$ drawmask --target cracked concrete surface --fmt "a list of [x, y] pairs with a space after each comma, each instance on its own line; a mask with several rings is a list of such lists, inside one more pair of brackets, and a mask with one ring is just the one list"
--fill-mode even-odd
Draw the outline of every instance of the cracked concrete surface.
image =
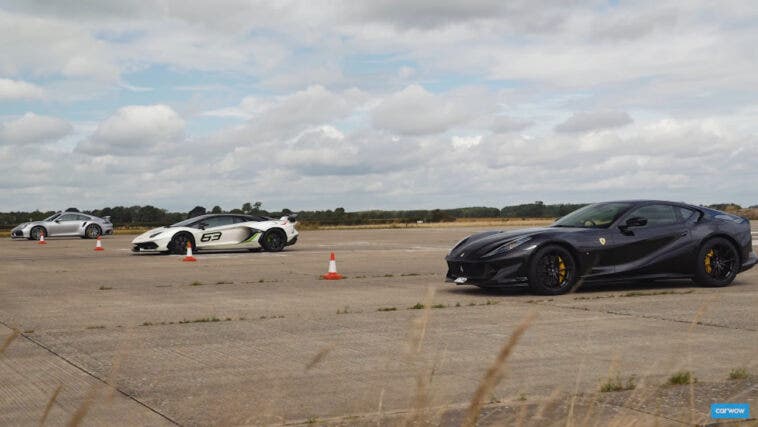
[[[244, 425], [321, 422], [338, 425], [400, 425], [414, 413], [413, 405], [422, 389], [424, 404], [419, 417], [434, 424], [456, 425], [485, 371], [514, 328], [532, 310], [538, 315], [507, 362], [505, 376], [488, 400], [480, 422], [483, 426], [513, 423], [522, 417], [527, 424], [640, 424], [678, 425], [706, 421], [710, 402], [737, 398], [755, 408], [758, 394], [754, 380], [758, 367], [758, 269], [741, 274], [730, 288], [699, 288], [687, 282], [594, 285], [565, 296], [543, 297], [519, 291], [493, 292], [441, 283], [445, 272], [444, 256], [450, 246], [476, 228], [304, 231], [298, 244], [279, 254], [231, 252], [199, 255], [197, 264], [182, 263], [176, 256], [131, 255], [128, 236], [104, 238], [105, 252], [93, 252], [91, 240], [50, 239], [48, 245], [8, 240], [0, 242], [0, 344], [14, 327], [21, 332], [0, 357], [0, 425], [37, 425], [56, 386], [63, 386], [48, 416], [48, 424], [65, 425], [90, 394], [94, 397], [82, 422], [86, 425]], [[637, 389], [618, 393], [596, 393], [609, 372], [636, 377]], [[420, 348], [409, 345], [425, 310], [408, 309], [419, 302], [441, 307], [429, 310]], [[317, 279], [326, 271], [329, 252], [336, 251], [339, 271], [349, 279], [332, 282]], [[679, 370], [691, 370], [699, 380], [693, 387], [664, 385], [671, 374]], [[753, 375], [743, 380], [728, 380], [729, 370], [743, 366]]]

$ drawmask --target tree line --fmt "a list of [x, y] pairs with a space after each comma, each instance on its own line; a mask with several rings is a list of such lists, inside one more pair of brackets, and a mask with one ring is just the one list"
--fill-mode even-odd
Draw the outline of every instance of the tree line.
[[[558, 218], [586, 205], [584, 204], [546, 204], [541, 201], [530, 203], [506, 206], [502, 208], [488, 207], [467, 207], [451, 209], [416, 210], [375, 210], [348, 212], [341, 207], [330, 210], [297, 211], [298, 221], [318, 225], [356, 225], [398, 223], [414, 223], [419, 221], [436, 223], [468, 218]], [[202, 206], [197, 206], [187, 212], [173, 212], [150, 205], [120, 206], [102, 208], [81, 212], [101, 217], [109, 216], [112, 222], [119, 227], [134, 227], [155, 226], [172, 224], [188, 218], [209, 213], [229, 213], [262, 215], [277, 218], [295, 213], [291, 210], [269, 211], [262, 208], [262, 201], [244, 203], [240, 208], [225, 210], [217, 205], [208, 210]], [[37, 210], [32, 212], [0, 212], [0, 228], [10, 228], [23, 222], [41, 220], [54, 214], [54, 210], [44, 212]], [[708, 206], [716, 209], [734, 212], [751, 217], [758, 213], [758, 205], [752, 206], [746, 209], [735, 203], [719, 203]], [[80, 212], [77, 208], [70, 207], [66, 211]]]

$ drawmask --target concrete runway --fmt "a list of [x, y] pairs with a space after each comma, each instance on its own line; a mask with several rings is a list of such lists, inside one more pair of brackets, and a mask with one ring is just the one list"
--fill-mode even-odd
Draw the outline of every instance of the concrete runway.
[[[298, 244], [278, 254], [238, 252], [199, 254], [197, 263], [182, 263], [179, 256], [131, 255], [130, 236], [105, 237], [105, 252], [95, 252], [93, 240], [51, 238], [46, 246], [27, 241], [0, 240], [0, 349], [14, 328], [21, 332], [0, 356], [0, 425], [38, 425], [57, 386], [62, 386], [45, 419], [49, 425], [64, 425], [74, 417], [82, 417], [83, 425], [243, 425], [317, 423], [340, 425], [397, 425], [417, 418], [434, 424], [455, 425], [492, 361], [515, 327], [531, 312], [537, 315], [507, 361], [505, 377], [487, 398], [480, 425], [497, 425], [524, 418], [527, 425], [606, 425], [610, 422], [669, 425], [706, 422], [711, 402], [747, 402], [758, 411], [758, 268], [742, 274], [728, 288], [701, 288], [687, 282], [621, 284], [586, 287], [573, 294], [547, 298], [520, 291], [490, 292], [442, 283], [446, 268], [443, 257], [454, 243], [479, 229], [471, 228], [304, 231]], [[596, 393], [608, 375], [635, 376], [636, 390], [613, 393]], [[678, 370], [691, 370], [698, 380], [693, 387], [664, 385], [669, 377]], [[336, 252], [339, 272], [349, 277], [341, 281], [323, 281], [330, 251]], [[749, 378], [729, 381], [729, 371], [746, 367]], [[438, 307], [426, 310], [409, 309], [417, 303]]]

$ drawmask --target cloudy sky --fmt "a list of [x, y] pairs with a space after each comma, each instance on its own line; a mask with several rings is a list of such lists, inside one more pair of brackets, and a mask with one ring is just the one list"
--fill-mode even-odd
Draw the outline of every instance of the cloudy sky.
[[198, 204], [230, 209], [258, 199], [268, 209], [390, 209], [504, 205], [539, 200], [549, 203], [647, 197], [705, 203], [728, 201], [758, 205], [758, 8], [754, 2], [640, 1], [553, 2], [484, 0], [260, 1], [0, 0], [0, 211], [147, 204], [184, 211]]

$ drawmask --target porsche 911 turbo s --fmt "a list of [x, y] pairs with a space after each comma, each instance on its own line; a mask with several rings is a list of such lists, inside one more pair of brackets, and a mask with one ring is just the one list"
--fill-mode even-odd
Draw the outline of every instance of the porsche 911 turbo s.
[[132, 242], [134, 252], [160, 252], [178, 254], [184, 254], [189, 243], [194, 251], [200, 250], [221, 249], [225, 250], [234, 249], [263, 250], [273, 252], [281, 251], [287, 246], [295, 244], [299, 233], [295, 228], [295, 215], [275, 219], [261, 216], [237, 214], [209, 214], [191, 218], [169, 226], [152, 229], [136, 237]]
[[96, 238], [102, 235], [108, 235], [113, 234], [113, 225], [108, 217], [102, 218], [78, 212], [59, 212], [41, 221], [34, 221], [20, 224], [11, 230], [11, 237], [20, 239], [39, 240], [41, 234], [47, 237], [78, 236], [82, 238]]
[[738, 274], [754, 266], [758, 260], [753, 250], [750, 223], [747, 219], [712, 209], [680, 203], [644, 200], [608, 202], [588, 205], [561, 218], [548, 227], [503, 231], [493, 231], [474, 234], [457, 243], [446, 257], [448, 268], [446, 280], [460, 285], [469, 284], [484, 287], [527, 286], [535, 293], [554, 295], [568, 292], [581, 282], [625, 280], [646, 280], [687, 278], [706, 286], [728, 286]]

